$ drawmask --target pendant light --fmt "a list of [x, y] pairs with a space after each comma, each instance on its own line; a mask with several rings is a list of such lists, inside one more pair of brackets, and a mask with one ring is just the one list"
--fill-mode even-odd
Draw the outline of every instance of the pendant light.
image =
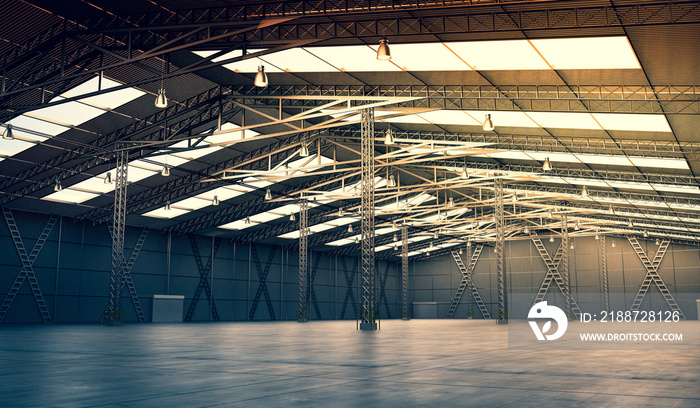
[[396, 182], [394, 176], [395, 175], [390, 175], [389, 178], [388, 183], [388, 187], [392, 188], [395, 187], [396, 187]]
[[212, 205], [214, 206], [218, 206], [220, 203], [219, 198], [218, 200], [218, 196], [215, 195], [212, 201]]
[[614, 210], [612, 206], [609, 206], [608, 213], [609, 214], [614, 214]]
[[6, 140], [13, 140], [14, 138], [12, 130], [12, 125], [7, 123], [6, 128], [2, 135], [2, 138]]
[[527, 227], [524, 229], [524, 233], [528, 235], [529, 235], [530, 231], [528, 227]]
[[112, 184], [112, 179], [111, 172], [108, 172], [105, 177], [104, 182], [104, 184]]
[[387, 145], [394, 145], [395, 143], [394, 135], [392, 129], [390, 128], [388, 128], [385, 134], [384, 144]]
[[349, 224], [348, 227], [347, 231], [348, 233], [352, 233], [354, 232], [353, 229], [352, 224]]
[[170, 171], [169, 167], [165, 164], [164, 164], [161, 170], [161, 176], [168, 177], [166, 176], [170, 176]]
[[426, 254], [428, 256], [430, 256], [430, 251], [427, 251]]
[[379, 43], [379, 47], [377, 52], [376, 59], [382, 61], [387, 61], [391, 60], [391, 55], [388, 43], [388, 41], [386, 38], [382, 38]]
[[454, 207], [455, 205], [453, 197], [449, 197], [448, 204], [447, 206], [450, 208]]
[[628, 222], [628, 227], [631, 228], [633, 227], [633, 221], [630, 219]]
[[581, 196], [584, 197], [588, 197], [589, 195], [589, 193], [586, 186], [584, 185], [581, 192]]
[[658, 245], [656, 246], [660, 245], [660, 240], [657, 238], [655, 242], [655, 245]]
[[250, 225], [251, 223], [251, 221], [249, 217], [246, 217], [244, 222], [246, 226], [247, 225]]
[[392, 229], [396, 229], [394, 230], [398, 229], [398, 225], [396, 221], [393, 221], [392, 225]]
[[165, 58], [163, 61], [163, 67], [161, 81], [161, 86], [155, 101], [155, 107], [160, 108], [167, 108], [168, 104], [168, 101], [166, 95], [165, 97], [164, 80], [164, 73], [166, 69], [165, 63], [166, 64]]
[[466, 165], [462, 167], [460, 178], [463, 179], [468, 179], [469, 177], [469, 176]]
[[394, 234], [393, 237], [393, 241], [395, 242], [399, 241], [398, 240], [397, 234]]
[[259, 65], [257, 73], [254, 80], [254, 85], [258, 87], [267, 87], [268, 85], [268, 81], [263, 64]]
[[272, 199], [271, 190], [268, 188], [266, 191], [264, 199], [267, 201], [271, 200]]
[[646, 229], [643, 233], [644, 238], [648, 238], [649, 236], [648, 230], [647, 232]]
[[462, 255], [463, 254], [463, 250], [461, 247], [459, 250], [459, 254]]
[[547, 211], [547, 217], [551, 219], [552, 217], [553, 219], [553, 214], [551, 209]]
[[171, 206], [170, 201], [166, 201], [166, 203], [164, 209], [167, 211], [171, 210]]
[[580, 229], [580, 223], [577, 219], [574, 229], [577, 231], [581, 230]]
[[60, 192], [62, 189], [61, 183], [60, 180], [57, 180], [54, 187], [54, 191], [56, 192]]
[[599, 236], [596, 232], [595, 239], [595, 240], [599, 240]]
[[467, 247], [471, 247], [472, 245], [472, 244], [471, 240], [468, 240], [467, 245]]
[[309, 151], [306, 142], [302, 142], [302, 144], [299, 151], [299, 156], [302, 157], [308, 157], [309, 155]]
[[341, 206], [341, 208], [339, 208], [338, 213], [338, 217], [343, 217], [344, 215], [344, 210]]
[[546, 158], [544, 163], [543, 164], [543, 171], [550, 171], [552, 170], [552, 166], [549, 160], [549, 158]]
[[554, 241], [554, 237], [552, 236], [550, 236], [549, 241], [551, 243], [555, 242]]
[[570, 245], [570, 249], [574, 249], [574, 245], [573, 240]]
[[483, 130], [486, 131], [493, 131], [495, 128], [490, 114], [487, 114], [485, 118], [485, 120], [483, 124]]
[[295, 215], [296, 214], [292, 213], [290, 215], [289, 221], [293, 222], [296, 221]]
[[615, 248], [616, 247], [616, 243], [613, 239], [612, 243], [612, 247]]

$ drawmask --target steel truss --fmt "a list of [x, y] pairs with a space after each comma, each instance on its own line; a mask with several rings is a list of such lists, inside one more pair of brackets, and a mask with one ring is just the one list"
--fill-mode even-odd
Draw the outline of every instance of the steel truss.
[[498, 294], [498, 310], [496, 314], [496, 319], [499, 324], [507, 324], [509, 320], [508, 316], [507, 301], [506, 278], [505, 234], [505, 216], [503, 202], [503, 178], [497, 178], [494, 185], [495, 189], [495, 211], [496, 239], [495, 250], [497, 253], [497, 272]]
[[409, 320], [410, 318], [408, 306], [408, 235], [408, 227], [404, 224], [401, 228], [402, 245], [401, 254], [401, 265], [402, 299], [402, 320]]
[[121, 295], [124, 270], [124, 246], [126, 206], [128, 171], [128, 152], [123, 150], [116, 153], [116, 165], [114, 181], [114, 209], [113, 213], [111, 263], [110, 284], [109, 299], [107, 307], [103, 314], [103, 319], [105, 323], [110, 322], [113, 326], [116, 320], [121, 320], [124, 316], [118, 316], [122, 313], [121, 308]]
[[603, 291], [603, 296], [604, 310], [610, 312], [609, 291], [608, 277], [607, 258], [607, 253], [605, 235], [599, 235], [598, 237], [600, 254], [601, 266], [601, 272]]
[[374, 177], [375, 171], [374, 128], [374, 108], [368, 108], [361, 111], [362, 144], [361, 149], [361, 204], [360, 208], [361, 224], [361, 266], [362, 308], [360, 312], [361, 330], [375, 330], [376, 326], [374, 310], [375, 301], [374, 297], [375, 265], [375, 194]]
[[308, 322], [309, 316], [307, 297], [308, 285], [308, 236], [309, 232], [308, 225], [308, 200], [302, 197], [299, 201], [299, 285], [297, 321], [302, 322]]
[[[317, 320], [321, 320], [322, 319], [319, 306], [314, 287], [314, 283], [317, 271], [319, 266], [322, 253], [317, 252], [314, 261], [309, 278], [308, 289], [309, 296], [315, 312]], [[310, 252], [310, 257], [314, 252]]]
[[[125, 284], [128, 290], [139, 322], [146, 322], [145, 317], [136, 288], [131, 275], [131, 271], [144, 243], [149, 231], [149, 228], [143, 228], [139, 237], [132, 251], [128, 263], [124, 257], [122, 259], [122, 271], [123, 269], [122, 279], [119, 285], [120, 285], [119, 293], [121, 293], [121, 289]], [[114, 230], [113, 225], [108, 225], [108, 230], [112, 239], [114, 235]]]
[[384, 305], [387, 313], [386, 317], [391, 319], [391, 311], [389, 307], [389, 303], [386, 295], [385, 288], [386, 283], [391, 263], [387, 262], [385, 265], [384, 275], [380, 276], [379, 285], [379, 296], [378, 309], [381, 309], [382, 302]]
[[31, 252], [28, 255], [25, 246], [17, 225], [14, 215], [11, 210], [7, 208], [3, 208], [3, 214], [22, 265], [21, 269], [0, 306], [0, 322], [3, 321], [14, 300], [23, 284], [25, 279], [27, 280], [41, 315], [43, 323], [47, 324], [53, 322], [33, 268], [34, 263], [59, 218], [57, 215], [51, 215], [34, 245]]
[[472, 297], [476, 302], [484, 319], [491, 319], [490, 315], [480, 295], [476, 286], [473, 282], [472, 275], [476, 264], [484, 246], [479, 243], [469, 258], [469, 263], [465, 266], [458, 251], [454, 250], [450, 252], [462, 275], [462, 279], [458, 288], [452, 299], [450, 306], [447, 313], [446, 318], [453, 318], [456, 310], [461, 300], [464, 291], [467, 290], [469, 298], [469, 304], [468, 317], [473, 317], [471, 306]]
[[270, 320], [276, 320], [271, 298], [267, 286], [267, 278], [277, 247], [272, 245], [264, 269], [261, 268], [261, 264], [259, 259], [256, 245], [251, 243], [251, 251], [253, 263], [254, 263], [258, 274], [259, 282], [258, 287], [249, 312], [248, 320], [253, 321], [255, 314], [261, 295], [264, 295], [269, 314]]
[[200, 278], [185, 316], [184, 321], [191, 321], [198, 302], [201, 296], [203, 290], [207, 298], [212, 319], [216, 322], [220, 320], [217, 308], [216, 307], [210, 282], [210, 274], [212, 270], [214, 257], [221, 243], [221, 239], [217, 238], [212, 242], [213, 247], [210, 257], [208, 257], [206, 265], [203, 264], [197, 243], [195, 235], [188, 234], [189, 239], [195, 261], [199, 272]]
[[561, 228], [562, 240], [561, 244], [562, 252], [559, 270], [567, 290], [564, 294], [567, 312], [571, 312], [571, 289], [569, 277], [569, 258], [570, 240], [566, 213], [561, 215]]
[[626, 237], [642, 262], [646, 270], [646, 274], [630, 309], [630, 311], [638, 311], [642, 302], [652, 283], [655, 284], [663, 296], [671, 311], [678, 313], [679, 317], [685, 319], [683, 312], [670, 291], [658, 273], [658, 269], [665, 255], [670, 243], [668, 240], [663, 240], [659, 246], [653, 260], [651, 262], [644, 250], [635, 237], [631, 236]]

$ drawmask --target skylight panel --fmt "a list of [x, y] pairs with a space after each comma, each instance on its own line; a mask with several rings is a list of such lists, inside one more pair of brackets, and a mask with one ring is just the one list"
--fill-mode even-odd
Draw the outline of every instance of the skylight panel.
[[464, 112], [476, 120], [478, 126], [483, 126], [483, 123], [487, 114], [490, 114], [493, 122], [497, 127], [525, 127], [529, 128], [538, 127], [538, 124], [533, 121], [526, 113], [515, 111], [482, 111], [468, 110]]
[[239, 196], [244, 193], [230, 188], [224, 187], [219, 187], [199, 194], [195, 197], [211, 201], [215, 196], [221, 201], [223, 201]]
[[427, 124], [431, 123], [424, 119], [420, 116], [416, 114], [412, 114], [408, 115], [404, 115], [390, 118], [377, 119], [384, 122], [395, 123], [418, 124]]
[[128, 169], [127, 179], [129, 183], [134, 183], [151, 176], [159, 173], [157, 172], [141, 168], [133, 165], [130, 162]]
[[678, 169], [689, 170], [688, 163], [684, 159], [668, 158], [657, 158], [635, 157], [630, 157], [630, 159], [635, 166], [642, 167], [651, 167], [669, 169]]
[[351, 224], [358, 221], [357, 219], [348, 217], [344, 217], [340, 218], [335, 218], [331, 220], [324, 223], [335, 227], [344, 225]]
[[0, 155], [5, 156], [11, 156], [25, 150], [35, 146], [35, 143], [28, 142], [17, 139], [11, 140], [0, 140]]
[[485, 41], [463, 42], [446, 43], [446, 45], [476, 70], [549, 70], [550, 68], [547, 64], [527, 40], [509, 40], [505, 41]]
[[143, 216], [166, 219], [171, 219], [180, 216], [189, 212], [189, 210], [177, 208], [171, 206], [171, 209], [167, 210], [163, 207], [158, 208], [158, 209], [150, 211], [146, 213], [142, 214]]
[[[119, 90], [110, 92], [87, 98], [80, 99], [80, 101], [88, 104], [107, 109], [113, 109], [136, 99], [141, 96], [147, 93], [134, 88], [126, 88]], [[97, 76], [60, 95], [66, 98], [77, 97], [89, 93], [98, 91], [99, 78]], [[124, 84], [103, 77], [101, 83], [101, 89], [106, 90]]]
[[463, 111], [459, 110], [437, 110], [435, 111], [431, 111], [419, 114], [420, 117], [433, 124], [440, 125], [457, 125], [478, 126], [482, 126], [482, 123], [474, 119], [474, 117], [470, 116]]
[[354, 239], [345, 238], [343, 239], [342, 239], [326, 243], [325, 245], [334, 246], [342, 246], [354, 243], [355, 242]]
[[173, 203], [177, 208], [190, 210], [190, 211], [199, 209], [207, 206], [212, 204], [210, 200], [205, 200], [201, 198], [195, 197], [189, 197], [189, 198], [179, 201]]
[[388, 61], [381, 61], [376, 59], [376, 51], [364, 44], [359, 46], [336, 46], [309, 48], [304, 48], [309, 52], [332, 65], [342, 71], [359, 72], [396, 71], [400, 70], [397, 66]]
[[297, 204], [288, 204], [281, 207], [279, 207], [269, 211], [270, 213], [282, 215], [290, 215], [295, 212], [295, 214], [299, 212], [299, 205]]
[[[32, 118], [25, 115], [21, 115], [7, 122], [13, 125], [13, 133], [16, 135], [22, 135], [22, 136], [32, 140], [42, 141], [51, 136], [55, 136], [64, 132], [70, 129], [69, 127], [63, 126], [43, 120]], [[24, 132], [17, 128], [29, 129], [29, 132]], [[36, 135], [30, 131], [32, 131], [40, 134], [41, 135]]]
[[263, 59], [266, 63], [271, 64], [287, 72], [337, 72], [337, 69], [317, 57], [303, 48], [293, 48], [263, 56]]
[[283, 215], [271, 213], [272, 212], [262, 212], [264, 213], [257, 214], [253, 216], [250, 216], [250, 220], [253, 222], [259, 223], [263, 223], [267, 222], [283, 217]]
[[[259, 57], [255, 57], [223, 65], [221, 66], [234, 72], [243, 73], [252, 73], [257, 72], [258, 67], [261, 63]], [[241, 50], [234, 50], [234, 51], [227, 53], [212, 60], [213, 62], [217, 62], [232, 58], [239, 57], [243, 55]], [[262, 63], [265, 67], [265, 72], [283, 72], [279, 69], [271, 64], [266, 64], [265, 60], [266, 56], [262, 56]], [[196, 51], [193, 53], [205, 58], [219, 51]], [[248, 49], [248, 54], [254, 54], [258, 52], [262, 49]]]
[[626, 37], [594, 37], [592, 38], [567, 38], [531, 40], [534, 46], [554, 69], [640, 69], [641, 67], [629, 42]]
[[664, 115], [644, 114], [626, 114], [604, 113], [594, 113], [593, 116], [601, 125], [604, 129], [611, 130], [644, 131], [667, 132], [671, 132], [670, 127]]
[[242, 230], [257, 224], [258, 223], [253, 222], [251, 218], [251, 224], [245, 224], [245, 219], [242, 219], [219, 226], [218, 227], [218, 228], [235, 230]]
[[375, 253], [378, 252], [380, 252], [389, 249], [393, 249], [393, 246], [391, 245], [384, 245], [380, 246], [376, 246], [375, 249]]
[[71, 188], [65, 188], [60, 191], [56, 192], [41, 198], [45, 200], [60, 202], [65, 203], [81, 203], [90, 199], [94, 198], [98, 196], [98, 194], [70, 189]]
[[[105, 111], [79, 102], [74, 101], [56, 105], [50, 106], [29, 112], [24, 115], [49, 121], [56, 124], [70, 126], [76, 126], [81, 124], [105, 113]], [[56, 97], [52, 101], [58, 101], [66, 98]]]
[[[114, 190], [114, 184], [106, 184], [104, 182], [107, 172], [103, 172], [103, 173], [99, 175], [80, 182], [73, 185], [71, 187], [92, 192], [97, 193], [103, 194], [108, 192]], [[112, 177], [116, 174], [114, 168], [111, 171]]]
[[437, 69], [442, 70], [452, 70], [456, 71], [471, 70], [469, 66], [452, 52], [443, 43], [426, 43], [422, 44], [391, 44], [392, 61], [402, 69], [406, 71], [433, 71]]
[[601, 129], [601, 127], [593, 118], [589, 113], [550, 112], [528, 112], [528, 115], [540, 126], [544, 128], [555, 128], [578, 129]]

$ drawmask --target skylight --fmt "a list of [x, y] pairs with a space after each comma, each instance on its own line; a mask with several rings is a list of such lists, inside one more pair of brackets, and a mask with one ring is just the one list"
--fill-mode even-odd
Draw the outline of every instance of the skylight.
[[630, 44], [626, 37], [595, 37], [593, 38], [571, 38], [530, 40], [533, 45], [554, 69], [640, 69], [640, 65]]
[[471, 70], [469, 66], [452, 52], [448, 47], [441, 43], [425, 43], [423, 44], [391, 44], [392, 62], [405, 71], [434, 71], [436, 67], [436, 61], [439, 61], [440, 70], [452, 70], [456, 71]]
[[[532, 46], [525, 40], [506, 40], [504, 41], [478, 41], [468, 42], [446, 43], [446, 45], [476, 70], [545, 70], [550, 69], [548, 65]], [[440, 63], [436, 61], [436, 65]]]

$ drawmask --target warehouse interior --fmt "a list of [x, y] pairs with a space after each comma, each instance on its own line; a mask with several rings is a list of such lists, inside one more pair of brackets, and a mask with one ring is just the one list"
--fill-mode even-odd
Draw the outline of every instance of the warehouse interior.
[[[698, 406], [700, 400], [700, 188], [695, 172], [700, 167], [700, 1], [400, 0], [185, 0], [2, 0], [0, 111], [0, 349], [6, 358], [0, 365], [0, 406], [502, 406]], [[608, 344], [584, 349], [568, 340], [518, 348], [516, 327], [530, 317], [530, 307], [544, 301], [557, 305], [568, 315], [570, 331], [584, 326], [584, 316], [616, 311], [674, 316], [664, 328], [684, 334], [683, 344]]]

